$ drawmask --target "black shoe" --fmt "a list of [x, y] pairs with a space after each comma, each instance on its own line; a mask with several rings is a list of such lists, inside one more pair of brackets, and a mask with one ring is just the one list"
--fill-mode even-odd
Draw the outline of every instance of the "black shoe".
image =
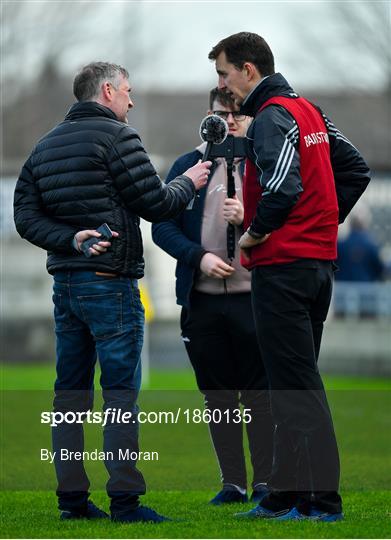
[[270, 492], [266, 485], [260, 484], [259, 484], [255, 486], [255, 487], [250, 498], [250, 501], [256, 503], [260, 503], [266, 495], [268, 495]]
[[87, 507], [82, 509], [76, 509], [68, 511], [62, 511], [60, 517], [61, 520], [83, 519], [94, 519], [109, 518], [109, 515], [105, 512], [99, 509], [92, 501], [87, 501]]
[[138, 522], [149, 522], [158, 523], [166, 521], [171, 521], [171, 519], [161, 515], [156, 512], [152, 509], [148, 507], [144, 506], [139, 506], [138, 508], [132, 511], [112, 515], [111, 519], [115, 522], [125, 523]]
[[213, 499], [209, 501], [209, 504], [217, 505], [235, 503], [244, 503], [248, 502], [248, 498], [246, 493], [242, 494], [237, 489], [233, 488], [224, 487]]

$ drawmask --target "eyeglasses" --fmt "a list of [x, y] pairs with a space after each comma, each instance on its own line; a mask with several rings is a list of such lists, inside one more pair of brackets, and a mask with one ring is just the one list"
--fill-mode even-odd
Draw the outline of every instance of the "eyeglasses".
[[234, 120], [235, 120], [239, 122], [244, 121], [246, 117], [247, 116], [237, 111], [225, 111], [217, 110], [212, 113], [216, 115], [226, 120], [227, 120], [229, 115], [231, 114]]

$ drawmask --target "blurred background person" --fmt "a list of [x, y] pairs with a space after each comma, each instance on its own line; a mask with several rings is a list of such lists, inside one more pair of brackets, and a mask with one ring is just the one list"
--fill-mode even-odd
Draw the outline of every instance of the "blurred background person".
[[387, 265], [383, 259], [380, 247], [373, 235], [371, 224], [371, 212], [368, 206], [361, 204], [354, 209], [346, 224], [347, 233], [341, 234], [338, 243], [338, 255], [337, 262], [338, 270], [335, 275], [336, 283], [333, 305], [335, 316], [342, 317], [355, 316], [361, 318], [374, 318], [386, 310], [387, 289], [383, 288], [382, 281], [386, 279], [388, 274]]
[[[239, 158], [234, 159], [233, 172], [236, 193], [233, 198], [227, 197], [227, 161], [223, 158], [216, 158], [213, 163], [209, 182], [196, 198], [191, 209], [187, 208], [176, 218], [152, 226], [154, 242], [177, 260], [176, 277], [176, 289], [177, 303], [182, 306], [180, 321], [183, 341], [195, 373], [198, 386], [205, 397], [205, 406], [216, 420], [209, 423], [211, 436], [221, 472], [223, 488], [210, 502], [214, 505], [247, 501], [247, 479], [243, 443], [243, 425], [232, 420], [241, 403], [245, 409], [250, 409], [251, 421], [245, 425], [248, 437], [253, 471], [251, 501], [259, 502], [266, 493], [272, 458], [272, 425], [265, 372], [257, 343], [251, 305], [251, 288], [250, 273], [240, 265], [240, 255], [237, 247], [232, 261], [227, 254], [227, 224], [234, 224], [235, 246], [243, 231], [242, 177], [245, 159]], [[251, 118], [239, 113], [239, 109], [228, 94], [215, 88], [210, 93], [209, 114], [215, 114], [227, 120], [230, 135], [244, 138]], [[194, 150], [178, 158], [173, 165], [167, 177], [168, 182], [198, 161], [205, 153], [206, 143], [202, 143]], [[224, 414], [229, 414], [228, 422]]]
[[379, 247], [372, 236], [370, 230], [371, 216], [368, 208], [362, 206], [353, 212], [349, 220], [350, 230], [345, 238], [341, 238], [338, 242], [338, 257], [337, 259], [338, 271], [335, 276], [338, 281], [363, 282], [381, 281], [385, 276], [385, 265], [381, 256]]

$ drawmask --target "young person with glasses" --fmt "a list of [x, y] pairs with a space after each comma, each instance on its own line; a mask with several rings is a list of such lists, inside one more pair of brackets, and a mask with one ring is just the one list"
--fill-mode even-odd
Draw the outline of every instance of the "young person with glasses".
[[214, 114], [222, 118], [227, 122], [230, 116], [237, 122], [241, 122], [249, 118], [242, 114], [238, 111], [230, 111], [218, 110], [214, 110], [213, 113]]
[[[243, 443], [243, 428], [247, 431], [253, 471], [251, 501], [260, 501], [267, 492], [267, 484], [272, 462], [272, 425], [266, 378], [257, 343], [250, 300], [250, 274], [240, 265], [238, 248], [231, 260], [227, 253], [227, 225], [234, 225], [235, 245], [243, 232], [242, 178], [244, 158], [234, 158], [233, 173], [236, 193], [233, 198], [227, 197], [227, 163], [222, 157], [213, 161], [209, 182], [196, 198], [192, 207], [185, 210], [176, 218], [152, 226], [153, 241], [177, 260], [176, 281], [177, 303], [182, 306], [181, 319], [182, 337], [200, 389], [205, 397], [205, 405], [211, 412], [212, 422], [208, 425], [221, 472], [222, 490], [209, 502], [216, 505], [226, 503], [247, 501], [247, 482]], [[210, 114], [216, 114], [227, 121], [230, 135], [244, 137], [251, 119], [239, 112], [233, 101], [226, 93], [213, 89], [210, 93]], [[204, 142], [194, 150], [178, 158], [173, 165], [167, 177], [168, 182], [202, 158], [206, 147]], [[250, 410], [251, 423], [236, 422], [239, 405]]]

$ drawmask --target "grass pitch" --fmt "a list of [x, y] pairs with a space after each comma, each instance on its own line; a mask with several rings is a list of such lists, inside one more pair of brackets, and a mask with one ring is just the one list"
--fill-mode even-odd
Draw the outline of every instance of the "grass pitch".
[[[58, 522], [55, 497], [52, 493], [42, 492], [8, 492], [3, 495], [3, 538], [193, 538], [387, 538], [390, 534], [390, 520], [389, 507], [390, 498], [387, 492], [352, 492], [342, 493], [345, 503], [346, 521], [334, 524], [301, 522], [292, 523], [280, 523], [264, 520], [245, 523], [233, 517], [234, 513], [253, 508], [251, 504], [235, 504], [224, 507], [210, 507], [205, 502], [215, 493], [207, 490], [201, 491], [156, 491], [145, 496], [143, 503], [151, 506], [158, 511], [180, 521], [167, 522], [160, 524], [114, 524], [107, 520], [92, 521], [82, 520], [70, 522]], [[107, 510], [107, 498], [103, 492], [93, 493], [93, 501]]]
[[[140, 462], [139, 467], [146, 479], [148, 492], [141, 502], [176, 520], [158, 525], [148, 524], [118, 525], [105, 520], [64, 523], [59, 521], [54, 492], [55, 482], [53, 466], [39, 460], [40, 447], [50, 448], [50, 428], [39, 423], [39, 411], [51, 409], [54, 366], [16, 366], [2, 365], [2, 428], [1, 432], [2, 474], [2, 538], [386, 538], [391, 536], [391, 458], [391, 403], [390, 380], [325, 377], [341, 452], [341, 490], [344, 501], [345, 522], [331, 524], [299, 523], [278, 523], [270, 521], [243, 522], [233, 517], [234, 513], [252, 508], [252, 504], [211, 507], [206, 503], [220, 488], [217, 467], [206, 424], [144, 425], [140, 428], [140, 446], [142, 450], [159, 450], [159, 462]], [[189, 408], [202, 407], [202, 399], [196, 390], [192, 372], [152, 372], [149, 387], [141, 392], [140, 400], [141, 410], [169, 410], [185, 404]], [[102, 462], [89, 462], [87, 467], [92, 483], [92, 500], [107, 511], [108, 502], [104, 487], [107, 476]], [[101, 430], [88, 425], [86, 431], [87, 448], [101, 448]]]

